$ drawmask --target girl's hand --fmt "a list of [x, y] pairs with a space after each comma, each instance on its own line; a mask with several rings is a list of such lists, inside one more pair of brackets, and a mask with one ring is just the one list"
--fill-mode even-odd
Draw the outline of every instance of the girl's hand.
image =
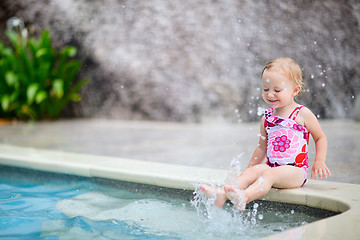
[[327, 176], [331, 176], [330, 170], [327, 167], [325, 163], [326, 162], [319, 161], [315, 161], [313, 166], [312, 168], [311, 175], [311, 179], [313, 179], [317, 180], [319, 175], [319, 179], [322, 179], [322, 177], [327, 178]]

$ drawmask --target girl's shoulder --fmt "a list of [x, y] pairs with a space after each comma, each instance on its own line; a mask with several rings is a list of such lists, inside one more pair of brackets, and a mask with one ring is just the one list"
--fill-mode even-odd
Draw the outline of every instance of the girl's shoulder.
[[304, 106], [302, 106], [296, 119], [296, 122], [301, 125], [304, 126], [306, 125], [304, 124], [310, 120], [314, 120], [312, 119], [316, 118], [312, 111], [308, 108]]
[[305, 116], [309, 115], [313, 115], [314, 117], [314, 115], [310, 109], [304, 106], [302, 106], [300, 110], [299, 115], [305, 115]]

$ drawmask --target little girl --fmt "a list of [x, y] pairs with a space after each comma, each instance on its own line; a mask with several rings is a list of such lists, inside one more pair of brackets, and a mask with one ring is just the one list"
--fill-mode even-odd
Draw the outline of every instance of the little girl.
[[[203, 184], [199, 188], [209, 197], [216, 197], [214, 205], [222, 207], [227, 199], [231, 201], [237, 210], [244, 211], [247, 203], [248, 203], [267, 194], [272, 187], [279, 188], [296, 188], [305, 184], [307, 178], [308, 168], [308, 153], [309, 133], [313, 137], [316, 147], [316, 154], [310, 177], [316, 179], [331, 175], [325, 163], [327, 148], [327, 140], [316, 117], [308, 108], [302, 106], [295, 102], [295, 97], [301, 92], [303, 84], [302, 76], [302, 72], [299, 66], [290, 58], [278, 58], [266, 64], [262, 74], [262, 95], [263, 99], [271, 108], [267, 110], [261, 120], [260, 131], [261, 134], [258, 145], [254, 152], [247, 168], [238, 177], [235, 185], [224, 185], [221, 189]], [[266, 157], [266, 163], [263, 162]]]

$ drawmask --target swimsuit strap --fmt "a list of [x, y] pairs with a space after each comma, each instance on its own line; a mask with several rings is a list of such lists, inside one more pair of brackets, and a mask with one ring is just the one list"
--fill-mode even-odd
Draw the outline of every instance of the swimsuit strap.
[[291, 114], [290, 113], [289, 119], [295, 120], [300, 111], [303, 106], [298, 106], [298, 108], [297, 106]]

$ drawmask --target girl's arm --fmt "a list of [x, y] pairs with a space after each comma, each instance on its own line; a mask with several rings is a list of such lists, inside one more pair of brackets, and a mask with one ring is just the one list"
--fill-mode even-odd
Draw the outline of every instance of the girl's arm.
[[327, 139], [317, 119], [313, 113], [307, 108], [303, 108], [301, 112], [302, 118], [303, 118], [305, 127], [307, 128], [312, 136], [315, 143], [316, 149], [315, 161], [314, 162], [311, 173], [311, 178], [317, 180], [319, 175], [320, 180], [323, 176], [326, 178], [331, 175], [330, 171], [327, 167], [325, 163], [326, 159], [327, 147]]
[[267, 141], [267, 136], [264, 125], [265, 118], [263, 117], [261, 121], [260, 129], [260, 133], [259, 142], [257, 147], [254, 152], [248, 165], [248, 168], [254, 166], [258, 164], [261, 164], [264, 160], [266, 155]]

